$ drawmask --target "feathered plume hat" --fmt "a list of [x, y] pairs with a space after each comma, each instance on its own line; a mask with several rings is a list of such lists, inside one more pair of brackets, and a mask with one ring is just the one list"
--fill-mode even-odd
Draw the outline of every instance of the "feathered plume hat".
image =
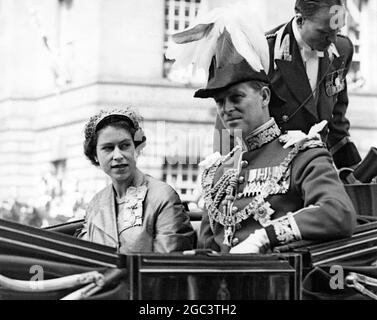
[[269, 68], [269, 50], [266, 38], [261, 28], [256, 22], [256, 13], [246, 4], [237, 3], [223, 7], [217, 8], [197, 18], [195, 24], [172, 36], [173, 43], [169, 45], [166, 55], [167, 59], [175, 60], [173, 67], [178, 68], [191, 66], [193, 74], [203, 69], [208, 80], [205, 88], [197, 91], [194, 96], [202, 98], [212, 97], [219, 90], [244, 81], [257, 80], [268, 83], [267, 75]]

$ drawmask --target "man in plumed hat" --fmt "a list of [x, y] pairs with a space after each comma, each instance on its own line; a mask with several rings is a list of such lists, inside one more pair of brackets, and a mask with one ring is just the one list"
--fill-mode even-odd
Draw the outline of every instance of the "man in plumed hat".
[[307, 133], [312, 125], [323, 120], [328, 120], [328, 126], [321, 134], [338, 168], [356, 166], [361, 159], [356, 147], [350, 139], [349, 129], [350, 123], [346, 116], [348, 101], [346, 76], [351, 64], [353, 53], [353, 45], [349, 38], [338, 33], [344, 25], [345, 19], [345, 7], [342, 0], [296, 0], [295, 9], [296, 15], [291, 21], [276, 28], [267, 34], [272, 66], [268, 75], [273, 89], [279, 98], [270, 104], [270, 111], [283, 131], [288, 130], [301, 130]]
[[[236, 139], [236, 146], [227, 155], [213, 154], [201, 163], [204, 169], [201, 183], [207, 212], [202, 217], [199, 239], [200, 247], [222, 252], [239, 253], [258, 253], [273, 249], [274, 247], [303, 239], [312, 240], [327, 240], [346, 237], [353, 233], [356, 215], [351, 202], [338, 178], [330, 154], [324, 145], [319, 134], [326, 125], [325, 121], [312, 127], [307, 134], [297, 131], [283, 135], [274, 118], [270, 116], [269, 107], [271, 96], [267, 74], [269, 69], [268, 46], [265, 37], [256, 33], [256, 28], [245, 30], [241, 24], [233, 25], [234, 17], [239, 21], [243, 18], [250, 24], [247, 14], [231, 16], [228, 11], [220, 11], [210, 19], [207, 28], [203, 22], [179, 35], [182, 44], [190, 43], [199, 45], [191, 52], [204, 52], [205, 48], [197, 41], [211, 39], [214, 45], [209, 52], [209, 78], [206, 87], [197, 91], [194, 97], [203, 98], [212, 98], [216, 101], [218, 115], [224, 127]], [[246, 38], [239, 39], [242, 33]], [[186, 54], [185, 61], [190, 60]]]

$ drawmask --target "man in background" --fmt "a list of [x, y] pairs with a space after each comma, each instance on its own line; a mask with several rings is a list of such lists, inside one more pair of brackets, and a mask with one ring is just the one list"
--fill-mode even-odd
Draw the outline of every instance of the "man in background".
[[275, 98], [270, 104], [270, 112], [282, 130], [303, 130], [306, 134], [314, 124], [324, 120], [328, 120], [328, 125], [321, 134], [322, 138], [332, 155], [337, 168], [357, 166], [361, 159], [356, 147], [350, 139], [349, 129], [351, 125], [346, 117], [348, 100], [346, 76], [352, 60], [353, 52], [353, 45], [349, 38], [339, 34], [339, 29], [344, 26], [345, 16], [345, 8], [342, 0], [297, 0], [295, 7], [296, 16], [289, 22], [276, 28], [267, 34], [271, 60], [270, 71], [268, 75]]

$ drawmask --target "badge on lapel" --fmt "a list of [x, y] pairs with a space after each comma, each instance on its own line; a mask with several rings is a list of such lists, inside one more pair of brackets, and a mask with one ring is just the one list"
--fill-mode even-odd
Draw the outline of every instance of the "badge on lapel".
[[[291, 62], [292, 60], [292, 56], [290, 50], [290, 38], [289, 34], [285, 35], [285, 36], [282, 42], [281, 40], [282, 36], [284, 29], [285, 28], [281, 28], [277, 33], [277, 38], [275, 43], [274, 52], [274, 60], [279, 59]], [[276, 61], [274, 64], [274, 70], [278, 69], [277, 68]]]
[[337, 94], [345, 88], [345, 68], [341, 68], [327, 75], [326, 78], [325, 84], [326, 90], [326, 94], [329, 96], [333, 96]]
[[290, 37], [288, 33], [284, 38], [280, 48], [281, 52], [281, 58], [286, 61], [292, 61], [292, 56], [290, 52]]

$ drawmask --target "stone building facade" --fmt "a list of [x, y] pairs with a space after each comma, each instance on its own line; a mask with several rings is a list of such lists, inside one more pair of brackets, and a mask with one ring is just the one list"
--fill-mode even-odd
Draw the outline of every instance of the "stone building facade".
[[[43, 201], [45, 195], [79, 194], [86, 199], [109, 182], [102, 172], [92, 166], [83, 156], [82, 147], [84, 122], [97, 110], [114, 106], [134, 105], [143, 116], [148, 140], [147, 146], [139, 161], [139, 167], [157, 178], [166, 180], [176, 188], [184, 199], [190, 200], [195, 197], [194, 191], [198, 183], [198, 161], [212, 151], [212, 129], [216, 105], [212, 101], [192, 98], [196, 86], [171, 82], [166, 77], [166, 64], [164, 53], [170, 32], [188, 25], [198, 11], [225, 4], [223, 0], [15, 0], [0, 0], [0, 202], [12, 199], [33, 203]], [[366, 153], [372, 143], [377, 140], [377, 83], [373, 73], [376, 69], [376, 58], [377, 31], [362, 31], [376, 29], [376, 19], [368, 15], [369, 11], [376, 11], [376, 1], [363, 1], [368, 10], [360, 11], [363, 16], [360, 21], [367, 21], [370, 25], [360, 27], [362, 48], [369, 51], [359, 53], [367, 63], [361, 65], [367, 84], [366, 89], [351, 96], [349, 115], [353, 128], [351, 132], [362, 153]], [[261, 12], [266, 30], [289, 19], [293, 14], [293, 0], [253, 0]]]

